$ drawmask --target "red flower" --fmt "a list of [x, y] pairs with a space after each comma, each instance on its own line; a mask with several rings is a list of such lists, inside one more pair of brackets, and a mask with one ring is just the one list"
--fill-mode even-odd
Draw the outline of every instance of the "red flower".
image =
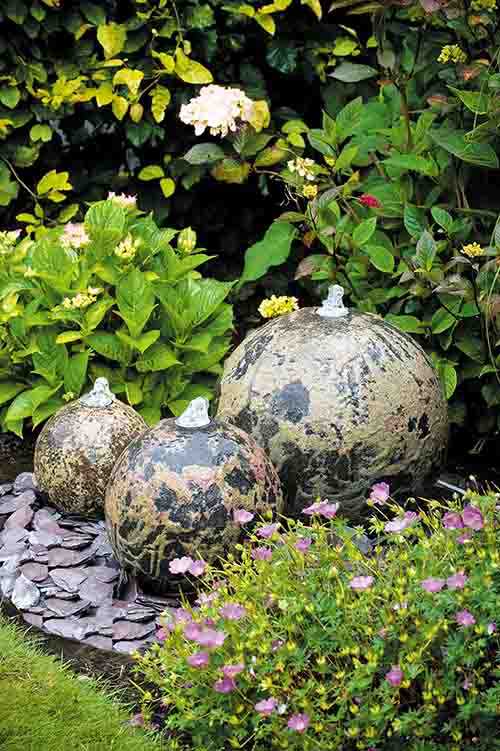
[[374, 196], [370, 194], [363, 194], [359, 200], [362, 205], [366, 207], [371, 208], [377, 209], [382, 208], [381, 202]]

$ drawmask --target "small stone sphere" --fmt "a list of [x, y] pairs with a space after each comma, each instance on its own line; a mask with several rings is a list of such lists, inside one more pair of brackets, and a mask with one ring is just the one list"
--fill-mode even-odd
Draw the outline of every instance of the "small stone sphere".
[[374, 315], [350, 311], [342, 306], [342, 315], [324, 318], [319, 308], [306, 308], [275, 319], [251, 333], [226, 361], [219, 394], [218, 417], [247, 431], [265, 450], [278, 471], [285, 496], [285, 512], [293, 517], [319, 498], [341, 503], [338, 513], [359, 522], [367, 511], [366, 502], [371, 486], [378, 481], [388, 481], [392, 491], [409, 494], [417, 492], [425, 480], [439, 471], [445, 459], [448, 439], [447, 406], [437, 373], [425, 352], [413, 339]]
[[[83, 515], [103, 515], [105, 489], [113, 467], [123, 451], [132, 439], [147, 429], [147, 424], [135, 410], [117, 399], [108, 391], [109, 396], [107, 406], [88, 406], [84, 403], [85, 397], [70, 403], [50, 418], [43, 428], [36, 442], [34, 461], [35, 476], [40, 491], [46, 495], [51, 503], [61, 511]], [[101, 382], [106, 379], [97, 379], [96, 383]], [[90, 402], [96, 405], [100, 402]]]
[[133, 572], [141, 582], [158, 592], [167, 589], [173, 578], [168, 566], [173, 559], [185, 556], [210, 562], [227, 553], [240, 539], [242, 527], [234, 522], [233, 511], [243, 509], [257, 515], [282, 511], [283, 502], [279, 479], [275, 470], [262, 449], [241, 429], [213, 420], [202, 426], [182, 427], [177, 418], [164, 420], [144, 434], [132, 441], [113, 470], [106, 494], [105, 511], [109, 538], [116, 557], [124, 569]]

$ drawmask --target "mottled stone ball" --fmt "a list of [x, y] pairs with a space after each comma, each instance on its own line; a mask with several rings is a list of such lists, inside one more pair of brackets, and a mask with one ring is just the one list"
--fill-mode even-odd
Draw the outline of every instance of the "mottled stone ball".
[[124, 569], [131, 571], [143, 582], [160, 591], [168, 588], [172, 575], [169, 571], [169, 564], [173, 559], [186, 556], [212, 561], [226, 554], [240, 539], [242, 527], [234, 522], [233, 510], [243, 509], [257, 515], [282, 510], [283, 502], [278, 475], [262, 449], [241, 429], [213, 419], [201, 427], [182, 427], [173, 419], [167, 419], [131, 442], [113, 471], [106, 494], [105, 509], [109, 538], [116, 557]]
[[410, 494], [417, 492], [426, 479], [439, 471], [445, 459], [448, 436], [447, 406], [436, 371], [423, 349], [411, 338], [376, 316], [346, 310], [338, 317], [321, 317], [317, 308], [306, 308], [273, 320], [251, 333], [227, 360], [220, 386], [218, 417], [247, 431], [265, 450], [278, 471], [285, 496], [285, 512], [295, 516], [319, 497], [341, 503], [339, 512], [356, 521], [362, 518], [371, 486], [378, 481], [389, 482], [393, 491]]
[[[84, 515], [103, 515], [105, 490], [113, 467], [123, 451], [132, 439], [146, 430], [147, 425], [141, 416], [130, 407], [118, 400], [108, 390], [109, 398], [106, 406], [88, 406], [84, 403], [85, 397], [70, 403], [58, 411], [44, 426], [36, 443], [34, 461], [35, 474], [38, 486], [53, 505], [62, 511]], [[95, 405], [100, 403], [90, 401]]]

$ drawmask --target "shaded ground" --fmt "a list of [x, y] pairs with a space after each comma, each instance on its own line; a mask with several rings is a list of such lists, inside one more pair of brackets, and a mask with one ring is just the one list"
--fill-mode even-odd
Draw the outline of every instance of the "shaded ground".
[[126, 724], [130, 716], [125, 706], [112, 699], [109, 691], [105, 693], [102, 685], [92, 679], [77, 677], [55, 659], [46, 655], [29, 639], [4, 618], [0, 617], [0, 748], [5, 751], [119, 751], [168, 751], [168, 747], [149, 737], [140, 729], [132, 728]]

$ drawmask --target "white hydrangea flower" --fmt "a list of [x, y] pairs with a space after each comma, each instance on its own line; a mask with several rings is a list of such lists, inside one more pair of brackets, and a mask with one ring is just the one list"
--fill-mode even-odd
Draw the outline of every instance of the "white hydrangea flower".
[[133, 195], [127, 195], [123, 193], [121, 194], [117, 194], [113, 192], [109, 192], [107, 198], [108, 200], [112, 200], [125, 209], [132, 209], [136, 208], [137, 201], [137, 197]]
[[61, 237], [61, 241], [65, 247], [79, 248], [89, 243], [90, 239], [87, 234], [82, 223], [66, 223], [63, 233]]
[[307, 180], [311, 181], [315, 181], [315, 175], [311, 168], [315, 167], [315, 161], [309, 158], [304, 158], [298, 157], [295, 159], [287, 162], [287, 166], [290, 172], [295, 173]]
[[254, 103], [242, 90], [215, 85], [209, 85], [201, 89], [199, 96], [192, 99], [188, 104], [182, 105], [180, 113], [180, 118], [182, 122], [193, 125], [197, 136], [202, 135], [207, 127], [212, 135], [225, 137], [229, 131], [234, 132], [238, 126], [237, 120], [244, 122], [250, 122], [254, 111]]

